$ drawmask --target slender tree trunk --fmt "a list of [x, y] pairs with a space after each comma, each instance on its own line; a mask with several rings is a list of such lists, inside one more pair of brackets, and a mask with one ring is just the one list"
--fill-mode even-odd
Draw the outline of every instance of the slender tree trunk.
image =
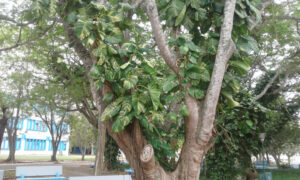
[[94, 155], [94, 145], [95, 144], [91, 143], [91, 155]]
[[0, 150], [1, 150], [3, 138], [6, 126], [7, 126], [8, 120], [7, 114], [8, 110], [7, 112], [8, 108], [3, 106], [1, 107], [3, 116], [1, 120], [0, 121]]
[[266, 157], [268, 165], [270, 165], [269, 153], [267, 151], [266, 153]]
[[288, 159], [288, 163], [289, 167], [291, 163], [291, 160], [290, 162], [291, 156], [289, 155], [287, 155]]
[[53, 139], [52, 141], [52, 145], [53, 149], [52, 152], [51, 161], [57, 161], [57, 147], [55, 142], [54, 141]]
[[81, 148], [81, 152], [82, 156], [81, 160], [84, 161], [85, 159], [86, 150], [86, 146], [85, 146]]
[[14, 136], [12, 137], [10, 137], [9, 140], [9, 155], [7, 161], [8, 162], [15, 163], [15, 158], [16, 142], [16, 137]]
[[271, 154], [273, 157], [275, 161], [277, 167], [279, 168], [280, 166], [280, 155], [272, 154]]

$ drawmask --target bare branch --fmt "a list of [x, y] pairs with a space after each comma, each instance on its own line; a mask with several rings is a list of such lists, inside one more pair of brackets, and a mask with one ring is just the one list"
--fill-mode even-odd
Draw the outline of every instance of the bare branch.
[[149, 19], [151, 23], [152, 28], [155, 40], [162, 56], [164, 60], [174, 73], [178, 74], [179, 73], [179, 69], [176, 63], [176, 59], [173, 52], [172, 54], [170, 50], [165, 37], [159, 18], [157, 7], [155, 0], [148, 0], [146, 3], [146, 9]]
[[[295, 62], [291, 62], [284, 66], [280, 66], [277, 70], [275, 74], [272, 78], [267, 84], [264, 88], [262, 92], [261, 92], [256, 96], [254, 98], [255, 101], [259, 100], [261, 98], [265, 95], [268, 90], [279, 76], [280, 74], [285, 73], [293, 68], [298, 66], [300, 62], [298, 61], [293, 61]], [[297, 49], [297, 51], [291, 55], [286, 59], [284, 60], [292, 59], [300, 55], [300, 49]]]
[[254, 101], [256, 101], [263, 97], [267, 91], [278, 77], [281, 73], [280, 71], [276, 71], [275, 75], [272, 77], [272, 78], [267, 84], [261, 93], [254, 97]]
[[270, 17], [268, 16], [264, 16], [265, 19], [270, 20], [274, 20], [272, 19], [277, 20], [293, 20], [299, 22], [300, 20], [300, 18], [299, 17], [295, 17], [287, 15], [282, 15], [284, 16], [277, 16], [273, 17], [275, 16]]
[[27, 40], [23, 42], [19, 42], [21, 34], [20, 32], [19, 35], [17, 42], [13, 45], [9, 47], [3, 48], [0, 49], [0, 53], [2, 51], [7, 51], [18, 47], [21, 46], [25, 45], [40, 38], [46, 34], [49, 30], [53, 28], [56, 22], [55, 19], [52, 24], [42, 32], [37, 35], [37, 36]]
[[[259, 8], [258, 8], [260, 12], [263, 12], [265, 8], [266, 8], [274, 2], [274, 0], [262, 0], [262, 1]], [[257, 22], [253, 24], [249, 29], [252, 30], [261, 22]]]
[[35, 20], [35, 19], [32, 20], [26, 23], [21, 23], [23, 22], [19, 23], [15, 20], [14, 19], [4, 15], [0, 14], [0, 20], [8, 21], [9, 22], [13, 23], [17, 26], [24, 27], [22, 26], [26, 26], [33, 23]]
[[224, 18], [223, 23], [221, 29], [219, 44], [215, 62], [209, 86], [207, 90], [206, 96], [204, 101], [204, 105], [201, 120], [203, 121], [198, 123], [197, 140], [198, 144], [205, 146], [208, 142], [211, 136], [213, 127], [213, 123], [215, 119], [216, 108], [221, 89], [223, 79], [228, 61], [235, 50], [235, 46], [232, 40], [231, 33], [232, 33], [234, 12], [235, 10], [236, 0], [226, 0], [224, 10]]

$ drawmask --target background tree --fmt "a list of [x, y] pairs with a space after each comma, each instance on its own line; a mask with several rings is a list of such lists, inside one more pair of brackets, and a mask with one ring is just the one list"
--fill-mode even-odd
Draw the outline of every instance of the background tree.
[[[63, 93], [63, 89], [55, 84], [47, 83], [48, 84], [43, 84], [39, 86], [35, 86], [35, 87], [32, 91], [31, 104], [34, 108], [37, 115], [43, 121], [47, 127], [50, 133], [51, 137], [51, 144], [53, 148], [52, 152], [51, 161], [57, 161], [56, 157], [57, 153], [58, 147], [60, 143], [62, 136], [68, 133], [68, 127], [66, 121], [68, 115], [66, 109], [68, 109], [70, 105], [66, 98], [65, 94]], [[58, 107], [66, 107], [63, 109]]]
[[9, 111], [8, 112], [8, 107], [5, 101], [6, 101], [6, 97], [5, 97], [6, 95], [4, 93], [0, 92], [0, 99], [1, 111], [0, 128], [0, 150], [1, 150], [3, 138], [6, 126], [7, 126], [8, 120], [9, 119], [8, 115]]
[[94, 145], [96, 142], [96, 138], [97, 132], [95, 128], [89, 123], [87, 121], [83, 116], [78, 113], [76, 113], [71, 114], [68, 120], [71, 130], [71, 137], [70, 137], [72, 145], [75, 147], [79, 147], [80, 148], [80, 152], [82, 156], [82, 160], [84, 160], [86, 153], [87, 148], [90, 148], [92, 153], [92, 151], [94, 151], [92, 144]]
[[28, 93], [28, 88], [30, 84], [31, 73], [25, 70], [25, 71], [20, 70], [18, 73], [15, 73], [8, 77], [9, 79], [7, 84], [5, 85], [9, 86], [10, 94], [9, 92], [10, 110], [10, 115], [8, 125], [6, 126], [8, 138], [9, 146], [9, 155], [7, 161], [14, 162], [15, 162], [15, 154], [17, 138], [17, 134], [19, 123], [21, 118], [24, 118], [27, 114], [28, 116], [28, 97], [27, 99]]

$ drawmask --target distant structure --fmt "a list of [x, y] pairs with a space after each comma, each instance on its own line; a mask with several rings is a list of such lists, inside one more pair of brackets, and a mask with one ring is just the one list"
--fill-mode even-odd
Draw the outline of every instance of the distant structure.
[[[41, 119], [37, 118], [24, 118], [19, 120], [18, 126], [16, 146], [16, 155], [52, 155], [52, 151], [53, 149], [51, 141], [51, 136], [49, 131], [46, 125]], [[68, 124], [64, 124], [62, 128], [66, 128], [67, 134], [62, 135], [61, 141], [58, 148], [57, 155], [69, 155], [69, 139], [70, 133]], [[9, 144], [8, 139], [7, 132], [5, 132], [0, 152], [0, 155], [9, 155]]]

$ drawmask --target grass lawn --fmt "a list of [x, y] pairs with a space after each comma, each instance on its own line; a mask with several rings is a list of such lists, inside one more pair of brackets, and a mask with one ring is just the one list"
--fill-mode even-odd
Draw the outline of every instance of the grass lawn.
[[[17, 154], [16, 159], [18, 162], [29, 161], [33, 161], [37, 162], [42, 161], [50, 161], [51, 157], [52, 156], [45, 156], [27, 155], [18, 155]], [[58, 161], [81, 161], [81, 155], [70, 155], [68, 156], [57, 156]], [[85, 158], [85, 160], [94, 160], [95, 158], [95, 156], [86, 155]], [[0, 161], [6, 160], [8, 156], [6, 155], [0, 155]]]
[[[277, 170], [265, 170], [265, 172], [271, 172], [272, 174], [272, 179], [275, 180], [300, 180], [300, 170], [286, 169], [281, 169]], [[263, 171], [259, 170], [258, 173], [262, 172]]]
[[[278, 170], [265, 170], [265, 172], [271, 172], [272, 174], [272, 180], [300, 180], [300, 170], [288, 169], [280, 169]], [[204, 178], [206, 177], [201, 177], [200, 180], [211, 180], [213, 179]], [[262, 170], [258, 170], [258, 173], [262, 173]]]

